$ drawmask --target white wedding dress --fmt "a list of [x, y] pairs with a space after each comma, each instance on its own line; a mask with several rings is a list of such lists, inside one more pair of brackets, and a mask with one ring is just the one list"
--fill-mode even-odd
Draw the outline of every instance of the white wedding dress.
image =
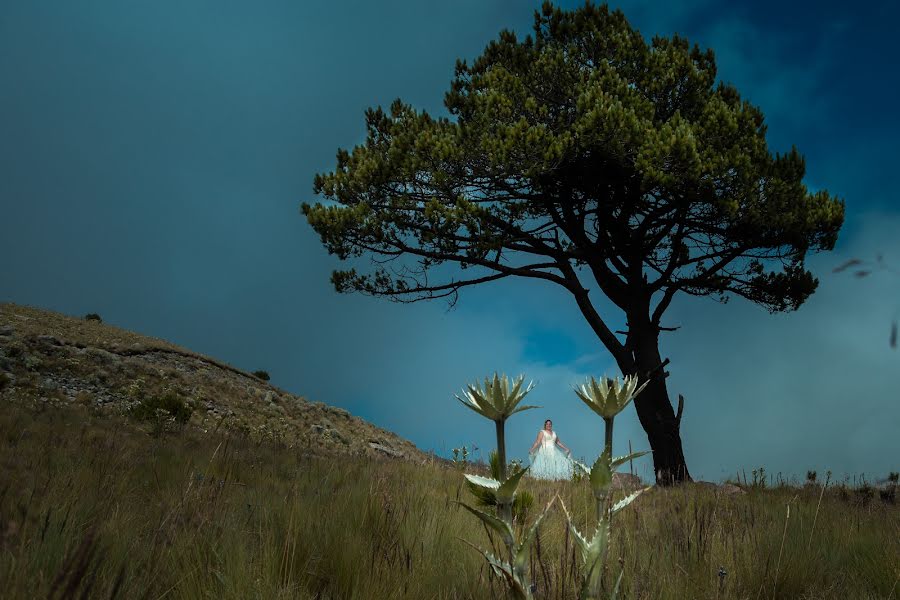
[[573, 474], [573, 461], [556, 445], [557, 433], [541, 430], [541, 443], [537, 450], [530, 454], [531, 464], [528, 474], [532, 477], [539, 479], [558, 480], [571, 479]]

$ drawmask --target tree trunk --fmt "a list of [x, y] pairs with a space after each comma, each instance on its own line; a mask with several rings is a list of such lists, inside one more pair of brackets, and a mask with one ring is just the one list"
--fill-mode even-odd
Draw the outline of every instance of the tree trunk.
[[664, 369], [658, 368], [661, 362], [658, 344], [658, 331], [647, 323], [635, 331], [634, 362], [620, 367], [625, 375], [638, 374], [640, 383], [646, 381], [648, 372], [653, 372], [645, 389], [635, 398], [634, 402], [640, 422], [647, 435], [653, 455], [654, 469], [657, 485], [669, 485], [692, 480], [688, 470], [683, 452], [680, 434], [680, 421], [677, 417], [669, 400], [665, 377]]
[[505, 420], [495, 420], [497, 444], [497, 450], [499, 461], [499, 481], [502, 483], [506, 478], [506, 470], [507, 466], [506, 461], [505, 434]]
[[644, 391], [635, 398], [634, 403], [642, 426], [647, 434], [650, 447], [653, 452], [654, 471], [657, 485], [668, 485], [692, 480], [688, 470], [683, 452], [679, 424], [669, 400], [665, 382], [661, 373], [653, 376]]

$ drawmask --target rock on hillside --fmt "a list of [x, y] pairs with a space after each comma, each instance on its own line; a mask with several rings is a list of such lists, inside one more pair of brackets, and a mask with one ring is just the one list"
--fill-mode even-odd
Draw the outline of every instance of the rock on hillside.
[[[428, 456], [406, 440], [337, 408], [295, 396], [232, 366], [166, 342], [93, 321], [89, 321], [31, 307], [2, 303], [0, 307], [0, 402], [12, 402], [38, 408], [78, 403], [104, 413], [135, 415], [135, 408], [154, 405], [154, 399], [172, 397], [192, 410], [188, 426], [203, 432], [231, 430], [259, 440], [274, 440], [309, 453], [345, 454], [425, 460]], [[162, 409], [156, 409], [155, 425], [171, 426], [175, 419]]]

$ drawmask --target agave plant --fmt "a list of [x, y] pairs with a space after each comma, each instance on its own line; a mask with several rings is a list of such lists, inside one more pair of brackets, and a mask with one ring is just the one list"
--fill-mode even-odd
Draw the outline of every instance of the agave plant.
[[492, 530], [499, 534], [507, 547], [509, 558], [508, 562], [468, 542], [465, 542], [483, 555], [495, 574], [501, 577], [506, 583], [514, 598], [518, 600], [533, 600], [532, 589], [528, 576], [528, 568], [531, 546], [534, 541], [540, 524], [557, 498], [553, 498], [544, 508], [531, 526], [527, 530], [521, 540], [517, 540], [514, 528], [508, 522], [473, 508], [461, 503], [468, 510], [477, 516]]
[[[589, 539], [577, 529], [562, 499], [557, 496], [566, 518], [567, 524], [580, 551], [584, 577], [579, 598], [583, 600], [598, 600], [601, 596], [601, 578], [608, 551], [611, 534], [611, 517], [626, 507], [648, 488], [644, 488], [633, 493], [614, 505], [607, 514], [598, 519], [598, 523], [592, 537]], [[616, 597], [623, 572], [619, 576], [612, 594], [612, 598]]]
[[[575, 465], [587, 475], [596, 504], [598, 524], [590, 540], [576, 528], [564, 504], [560, 498], [569, 528], [581, 552], [584, 579], [580, 596], [582, 600], [595, 600], [601, 598], [601, 577], [608, 550], [612, 517], [634, 501], [638, 496], [649, 488], [644, 488], [633, 493], [609, 508], [609, 499], [615, 469], [625, 463], [648, 453], [641, 451], [617, 458], [612, 458], [612, 438], [614, 419], [647, 384], [637, 387], [637, 377], [626, 377], [624, 383], [620, 385], [618, 379], [610, 380], [604, 377], [598, 382], [592, 377], [590, 381], [574, 390], [580, 399], [603, 418], [605, 427], [605, 448], [590, 469], [582, 463], [576, 461]], [[621, 572], [613, 591], [612, 598], [616, 597], [622, 576]]]
[[[560, 501], [570, 530], [580, 550], [584, 576], [580, 598], [584, 600], [599, 600], [602, 592], [601, 585], [603, 569], [608, 552], [612, 517], [631, 503], [648, 488], [641, 489], [610, 507], [609, 500], [615, 469], [630, 460], [648, 454], [643, 451], [612, 459], [612, 435], [614, 419], [645, 386], [637, 386], [637, 377], [626, 377], [624, 383], [602, 377], [599, 384], [594, 378], [575, 390], [578, 397], [605, 420], [605, 448], [591, 468], [579, 462], [574, 463], [588, 477], [597, 508], [597, 526], [590, 540], [576, 528], [562, 500], [558, 495], [547, 504], [520, 540], [517, 536], [510, 509], [517, 498], [517, 487], [528, 468], [516, 468], [508, 478], [505, 448], [505, 421], [513, 414], [536, 407], [518, 405], [533, 387], [532, 383], [522, 390], [523, 376], [512, 382], [495, 374], [493, 379], [485, 378], [484, 386], [470, 385], [463, 397], [455, 396], [465, 406], [494, 421], [496, 425], [498, 448], [496, 457], [492, 456], [490, 477], [465, 474], [467, 486], [480, 506], [497, 506], [496, 516], [463, 503], [463, 507], [480, 519], [489, 530], [499, 535], [507, 549], [508, 560], [469, 544], [483, 555], [494, 573], [505, 581], [514, 597], [520, 600], [532, 600], [532, 590], [527, 571], [530, 548], [541, 522], [555, 501]], [[613, 598], [617, 595], [622, 578], [621, 572], [613, 590]]]
[[499, 535], [506, 547], [508, 559], [504, 560], [473, 545], [485, 558], [495, 574], [503, 578], [515, 598], [522, 600], [529, 600], [533, 597], [527, 571], [530, 548], [540, 523], [552, 505], [554, 500], [547, 504], [521, 540], [517, 540], [512, 514], [512, 507], [517, 497], [517, 487], [528, 468], [517, 468], [508, 478], [505, 445], [505, 422], [513, 414], [537, 407], [533, 406], [519, 406], [522, 400], [533, 388], [533, 382], [523, 389], [523, 375], [512, 381], [495, 373], [493, 378], [485, 378], [483, 387], [476, 384], [468, 386], [462, 397], [455, 396], [466, 407], [495, 422], [497, 438], [497, 457], [492, 456], [492, 478], [466, 474], [466, 483], [480, 506], [497, 506], [496, 516], [463, 503], [459, 504], [481, 520], [489, 530]]
[[647, 381], [638, 387], [638, 376], [626, 376], [621, 384], [617, 377], [611, 380], [605, 377], [601, 378], [600, 382], [591, 377], [589, 381], [574, 389], [575, 393], [586, 405], [603, 418], [605, 425], [605, 451], [612, 455], [612, 438], [614, 417], [620, 413], [646, 386]]
[[520, 376], [513, 381], [505, 376], [501, 377], [496, 372], [492, 379], [486, 376], [483, 387], [477, 383], [470, 385], [463, 392], [463, 397], [455, 396], [464, 406], [495, 422], [497, 439], [497, 451], [501, 467], [500, 478], [505, 480], [506, 474], [505, 423], [510, 416], [516, 413], [539, 407], [535, 406], [519, 406], [520, 402], [534, 387], [533, 381], [523, 389], [524, 376]]

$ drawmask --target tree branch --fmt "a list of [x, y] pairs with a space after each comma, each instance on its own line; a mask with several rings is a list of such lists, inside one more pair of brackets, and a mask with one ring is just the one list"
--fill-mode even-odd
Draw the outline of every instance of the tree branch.
[[616, 361], [623, 371], [627, 370], [634, 364], [634, 357], [627, 352], [625, 346], [618, 340], [598, 313], [588, 297], [589, 291], [582, 286], [573, 268], [568, 264], [562, 271], [567, 283], [567, 289], [575, 296], [576, 302], [589, 325]]

